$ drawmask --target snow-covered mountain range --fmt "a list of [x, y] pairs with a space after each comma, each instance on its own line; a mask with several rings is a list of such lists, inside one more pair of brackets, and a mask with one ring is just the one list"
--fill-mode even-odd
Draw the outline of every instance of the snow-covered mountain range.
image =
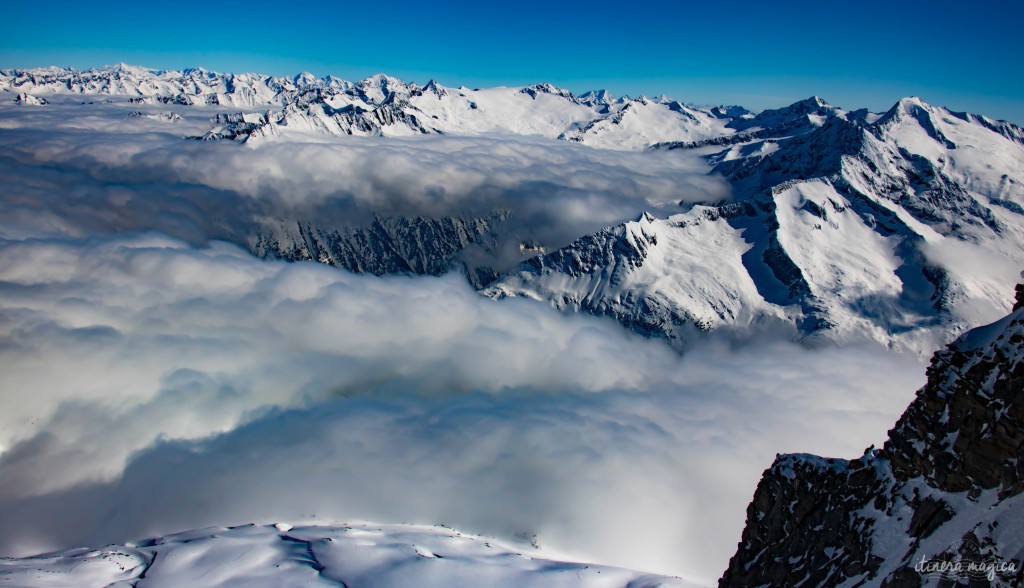
[[302, 74], [292, 77], [276, 77], [259, 74], [222, 74], [198, 68], [181, 71], [160, 71], [121, 63], [113, 66], [82, 71], [69, 68], [51, 67], [26, 70], [0, 69], [0, 91], [22, 92], [37, 96], [49, 94], [114, 95], [140, 98], [139, 102], [191, 105], [221, 105], [242, 107], [284, 104], [303, 91], [321, 87], [350, 89], [353, 84], [330, 76], [321, 79], [309, 74]]
[[379, 74], [355, 83], [332, 77], [215, 74], [201, 69], [165, 72], [122, 65], [86, 71], [65, 69], [0, 70], [0, 90], [26, 106], [52, 94], [100, 94], [126, 97], [137, 106], [151, 104], [210, 109], [210, 128], [196, 138], [244, 141], [302, 141], [360, 134], [393, 137], [435, 133], [491, 136], [534, 135], [601, 148], [679, 153], [704, 158], [709, 174], [725, 178], [733, 189], [730, 201], [693, 204], [682, 195], [677, 215], [649, 215], [578, 238], [566, 247], [527, 242], [519, 267], [473, 262], [466, 249], [499, 250], [508, 210], [466, 218], [386, 218], [359, 229], [271, 219], [243, 241], [257, 255], [295, 260], [309, 259], [370, 273], [441, 273], [462, 265], [474, 285], [493, 298], [526, 297], [547, 301], [558, 308], [610, 316], [639, 332], [667, 339], [682, 349], [691, 331], [780, 328], [793, 331], [795, 337], [837, 341], [868, 340], [927, 353], [944, 340], [1007, 311], [1002, 295], [1024, 265], [1024, 130], [1012, 124], [930, 105], [917, 98], [904, 98], [886, 112], [846, 111], [815, 97], [756, 114], [739, 107], [695, 108], [670, 99], [614, 98], [606, 90], [577, 95], [549, 84], [482, 89], [448, 88], [432, 81], [422, 86]]
[[852, 460], [823, 458], [811, 455], [783, 455], [765, 472], [747, 512], [747, 523], [740, 546], [719, 586], [801, 585], [834, 586], [1019, 586], [1024, 572], [1024, 471], [1020, 458], [1024, 447], [1024, 285], [1018, 285], [1013, 312], [995, 323], [974, 329], [933, 357], [926, 384], [892, 430], [882, 449], [869, 448], [861, 458]]
[[57, 93], [122, 95], [144, 104], [216, 106], [262, 109], [218, 117], [204, 139], [245, 139], [300, 134], [408, 136], [423, 133], [469, 134], [507, 133], [558, 138], [601, 147], [635, 149], [665, 141], [698, 141], [734, 132], [725, 111], [694, 108], [669, 99], [613, 98], [607, 91], [589, 92], [580, 97], [550, 84], [479, 89], [445, 87], [432, 80], [420, 87], [380, 73], [355, 83], [330, 76], [321, 79], [305, 72], [293, 77], [275, 77], [257, 74], [221, 74], [205, 70], [159, 71], [121, 64], [111, 67], [82, 71], [52, 67], [32, 70], [0, 70], [0, 90], [37, 96]]
[[[731, 203], [687, 206], [684, 212], [660, 220], [649, 216], [584, 237], [565, 248], [527, 260], [484, 290], [493, 297], [522, 296], [547, 300], [558, 307], [609, 315], [644, 332], [681, 340], [694, 327], [704, 330], [776, 322], [796, 326], [801, 333], [842, 340], [865, 338], [924, 350], [937, 343], [918, 340], [925, 332], [947, 338], [1007, 310], [1003, 295], [1024, 263], [1024, 144], [1019, 127], [933, 106], [909, 97], [881, 115], [843, 112], [816, 99], [795, 104], [784, 111], [801, 113], [804, 123], [762, 127], [796, 135], [746, 141], [725, 147], [688, 146], [705, 150], [714, 174], [722, 174], [734, 188]], [[769, 110], [757, 116], [764, 121], [787, 118]]]

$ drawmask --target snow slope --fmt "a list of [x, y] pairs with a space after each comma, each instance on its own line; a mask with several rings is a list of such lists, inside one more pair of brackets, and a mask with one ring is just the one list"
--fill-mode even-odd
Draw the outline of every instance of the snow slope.
[[200, 529], [126, 545], [114, 545], [94, 550], [84, 548], [20, 559], [0, 558], [0, 586], [40, 586], [84, 588], [113, 586], [213, 588], [223, 586], [269, 587], [302, 586], [386, 588], [410, 586], [448, 588], [468, 586], [685, 588], [697, 586], [680, 579], [591, 564], [546, 559], [534, 547], [519, 548], [479, 536], [466, 535], [447, 528], [406, 525], [381, 525], [361, 523], [345, 525], [293, 527], [287, 524]]

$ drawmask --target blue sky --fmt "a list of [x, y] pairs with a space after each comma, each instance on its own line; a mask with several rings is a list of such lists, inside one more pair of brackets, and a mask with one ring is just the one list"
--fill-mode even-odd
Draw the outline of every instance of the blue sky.
[[548, 81], [578, 92], [601, 86], [618, 95], [664, 94], [697, 104], [738, 103], [753, 108], [776, 107], [815, 94], [845, 108], [886, 109], [901, 96], [918, 95], [929, 102], [1024, 123], [1024, 81], [1019, 74], [1024, 42], [1019, 30], [1024, 8], [1020, 2], [787, 2], [777, 7], [765, 2], [539, 1], [488, 3], [454, 0], [442, 4], [396, 0], [382, 3], [180, 2], [170, 3], [57, 1], [10, 3], [3, 11], [5, 24], [0, 46], [0, 68], [57, 65], [89, 67], [121, 62], [160, 68], [200, 66], [218, 70], [294, 74], [302, 70], [354, 79], [382, 71], [421, 84], [431, 78], [450, 86], [512, 85]]

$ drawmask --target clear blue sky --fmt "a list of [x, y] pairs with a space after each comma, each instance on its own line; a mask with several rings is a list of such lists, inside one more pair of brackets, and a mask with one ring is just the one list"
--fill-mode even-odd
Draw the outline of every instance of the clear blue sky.
[[704, 2], [627, 0], [481, 2], [455, 1], [319, 2], [90, 2], [57, 0], [8, 3], [2, 10], [4, 24], [0, 47], [0, 67], [66, 65], [82, 68], [124, 62], [158, 68], [204, 67], [223, 71], [292, 74], [304, 71], [356, 79], [381, 71], [421, 84], [431, 78], [450, 86], [518, 85], [546, 80], [577, 92], [600, 86], [618, 95], [663, 94], [698, 104], [737, 103], [756, 109], [782, 105], [815, 94], [845, 108], [886, 109], [901, 96], [918, 95], [929, 102], [1024, 123], [1024, 80], [1022, 76], [1024, 4], [1020, 1], [928, 2], [784, 2]]

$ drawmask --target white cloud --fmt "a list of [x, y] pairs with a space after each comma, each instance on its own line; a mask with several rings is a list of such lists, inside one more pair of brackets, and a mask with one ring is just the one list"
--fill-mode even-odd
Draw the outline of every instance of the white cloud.
[[297, 519], [445, 523], [470, 531], [507, 536], [537, 532], [542, 543], [583, 559], [707, 578], [720, 574], [735, 546], [756, 481], [776, 452], [803, 451], [854, 457], [868, 444], [880, 442], [924, 376], [919, 360], [865, 347], [809, 350], [769, 339], [738, 348], [708, 340], [681, 357], [661, 343], [634, 337], [609, 320], [561, 314], [534, 301], [482, 299], [457, 276], [425, 278], [359, 276], [319, 265], [260, 261], [223, 242], [200, 249], [158, 234], [0, 241], [0, 445], [0, 553], [15, 554], [81, 544], [128, 540], [197, 526]]
[[78, 107], [55, 105], [9, 119], [1, 140], [0, 177], [8, 187], [0, 197], [0, 235], [24, 236], [30, 231], [79, 235], [95, 231], [156, 230], [197, 243], [213, 238], [242, 243], [262, 219], [314, 221], [329, 226], [363, 225], [372, 213], [397, 216], [487, 215], [499, 208], [511, 210], [517, 220], [514, 237], [536, 239], [550, 246], [561, 245], [585, 233], [638, 216], [641, 212], [677, 210], [679, 201], [715, 201], [730, 197], [726, 182], [707, 175], [708, 167], [699, 157], [679, 152], [638, 153], [602, 150], [549, 139], [510, 136], [383, 138], [310, 136], [307, 140], [272, 141], [253, 146], [230, 142], [183, 141], [182, 136], [208, 125], [196, 109], [179, 109], [186, 122], [173, 124], [136, 117], [125, 120], [126, 105], [95, 106], [86, 117]]

